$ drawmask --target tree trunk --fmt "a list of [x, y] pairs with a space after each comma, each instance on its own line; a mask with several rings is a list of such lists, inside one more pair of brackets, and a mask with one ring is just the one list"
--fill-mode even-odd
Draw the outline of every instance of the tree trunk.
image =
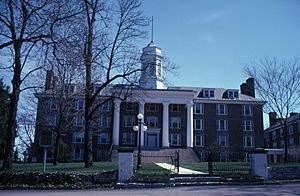
[[288, 139], [287, 126], [287, 122], [285, 119], [284, 124], [284, 162], [287, 163], [288, 163]]
[[8, 120], [6, 132], [6, 142], [4, 158], [1, 170], [10, 170], [12, 169], [13, 155], [13, 150], [16, 133], [16, 119], [18, 104], [20, 92], [21, 76], [21, 55], [20, 51], [21, 45], [17, 43], [14, 45], [15, 55], [15, 62], [14, 73], [12, 81], [13, 90], [10, 99]]

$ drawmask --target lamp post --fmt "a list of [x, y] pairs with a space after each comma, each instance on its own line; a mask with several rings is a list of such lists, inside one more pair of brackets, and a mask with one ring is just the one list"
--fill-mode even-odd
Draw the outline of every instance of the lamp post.
[[141, 137], [142, 131], [146, 131], [147, 129], [147, 125], [146, 127], [142, 121], [143, 117], [144, 118], [143, 114], [139, 113], [137, 116], [138, 120], [138, 125], [134, 126], [133, 129], [134, 131], [138, 131], [138, 152], [137, 167], [137, 171], [141, 166]]

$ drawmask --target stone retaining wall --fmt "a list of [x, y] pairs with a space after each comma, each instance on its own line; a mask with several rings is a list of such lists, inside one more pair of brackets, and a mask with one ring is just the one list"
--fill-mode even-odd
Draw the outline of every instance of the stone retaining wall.
[[287, 180], [300, 179], [300, 166], [291, 166], [287, 167], [276, 167], [268, 168], [268, 179], [273, 180]]

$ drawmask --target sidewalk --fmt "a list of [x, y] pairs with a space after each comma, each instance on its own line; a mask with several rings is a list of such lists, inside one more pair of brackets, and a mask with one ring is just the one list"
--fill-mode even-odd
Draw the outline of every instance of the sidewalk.
[[[179, 167], [179, 173], [177, 174], [209, 174], [207, 173], [201, 172], [193, 170], [188, 169], [181, 167]], [[175, 168], [175, 166], [167, 163], [154, 163], [157, 165], [168, 170], [172, 169], [170, 168]]]

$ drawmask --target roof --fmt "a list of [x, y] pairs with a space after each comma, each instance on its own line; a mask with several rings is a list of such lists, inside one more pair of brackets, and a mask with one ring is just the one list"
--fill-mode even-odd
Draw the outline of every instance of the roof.
[[[288, 117], [287, 121], [288, 125], [293, 122], [300, 122], [300, 113], [298, 113], [293, 115], [289, 117]], [[272, 126], [267, 128], [267, 129], [264, 130], [264, 132], [269, 132], [281, 127], [282, 125], [281, 126], [282, 120], [280, 123], [280, 119], [277, 123]]]

